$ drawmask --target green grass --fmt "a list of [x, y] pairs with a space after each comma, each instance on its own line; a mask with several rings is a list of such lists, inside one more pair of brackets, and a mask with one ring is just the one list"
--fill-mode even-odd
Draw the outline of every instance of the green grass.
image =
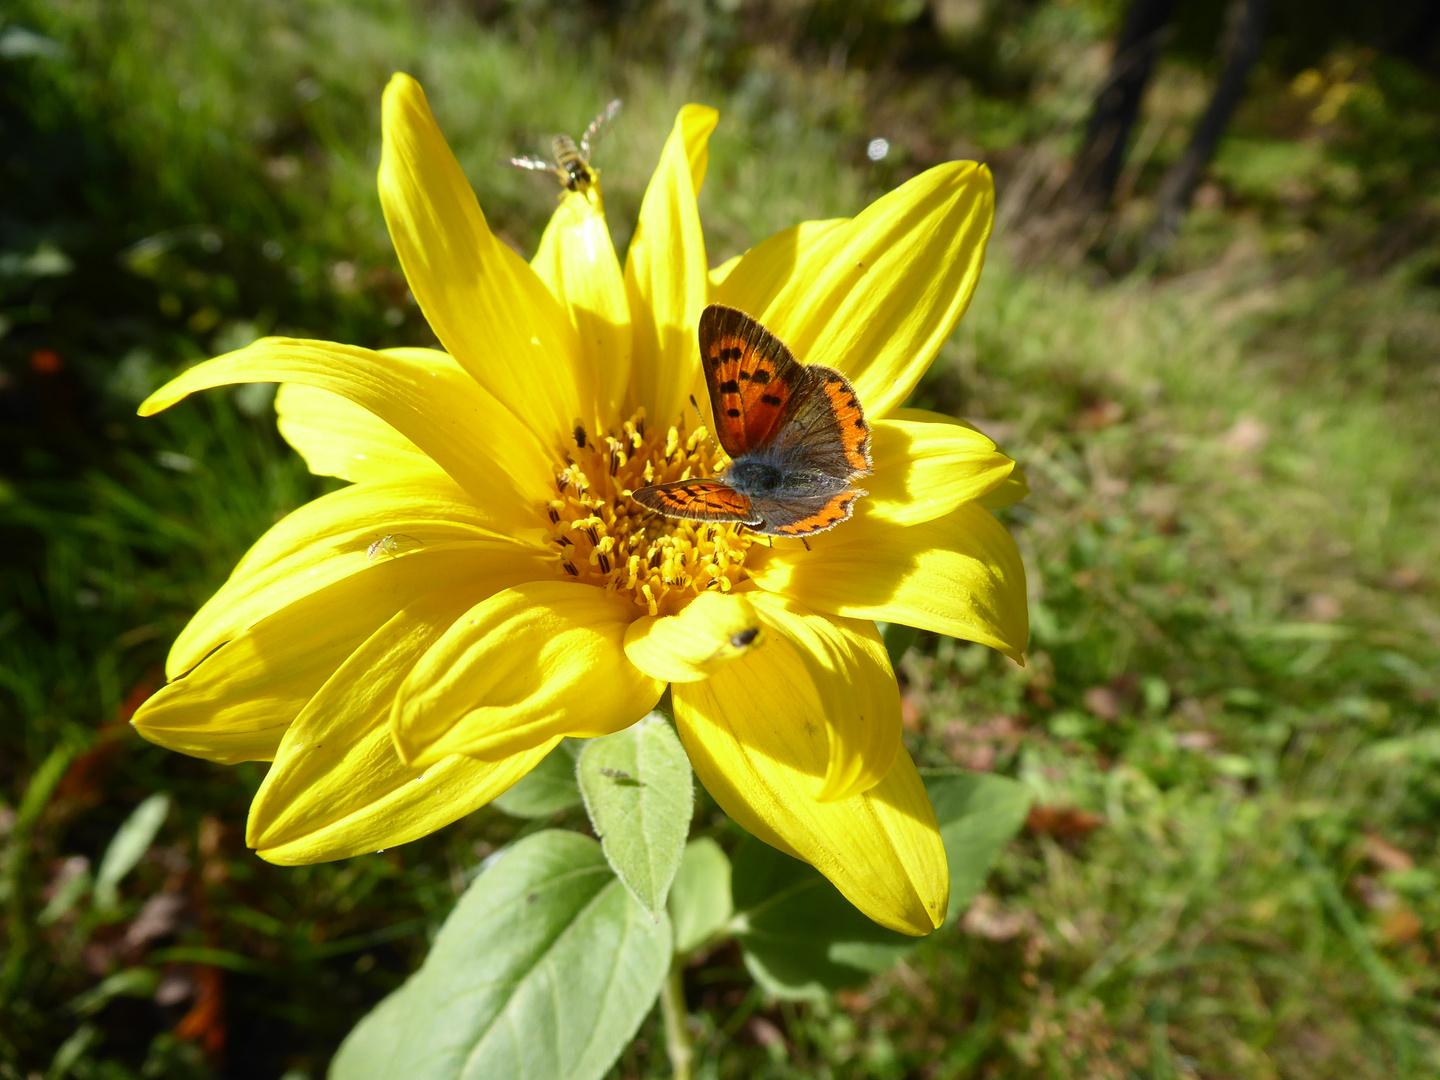
[[[1221, 158], [1238, 179], [1225, 209], [1196, 212], [1166, 277], [1113, 280], [1012, 258], [1001, 235], [972, 309], [918, 399], [977, 421], [1026, 467], [1035, 494], [1007, 515], [1031, 574], [1033, 641], [1025, 670], [980, 647], [924, 636], [902, 665], [912, 747], [923, 761], [993, 768], [1020, 777], [1081, 836], [1037, 828], [1018, 839], [961, 927], [942, 930], [901, 968], [825, 1008], [764, 1003], [724, 952], [688, 974], [704, 1077], [1420, 1077], [1440, 1073], [1440, 902], [1437, 898], [1440, 478], [1433, 464], [1440, 307], [1423, 247], [1379, 263], [1348, 257], [1358, 234], [1420, 193], [1320, 194], [1299, 210], [1286, 192], [1298, 155], [1407, 154], [1426, 141], [1413, 86], [1389, 71], [1410, 96], [1359, 96], [1355, 124], [1302, 151], [1272, 145], [1298, 136], [1256, 125]], [[498, 163], [557, 129], [578, 130], [608, 96], [624, 95], [627, 110], [600, 152], [611, 228], [621, 248], [677, 105], [701, 99], [722, 108], [702, 208], [714, 263], [796, 220], [845, 214], [957, 145], [957, 126], [1002, 154], [1062, 141], [1087, 85], [1074, 75], [944, 97], [936, 77], [798, 61], [726, 38], [726, 17], [680, 26], [663, 56], [652, 39], [538, 8], [480, 24], [457, 8], [260, 1], [242, 6], [65, 2], [18, 6], [15, 19], [60, 43], [60, 53], [0, 60], [8, 136], [32, 212], [0, 214], [0, 247], [28, 256], [49, 239], [73, 262], [68, 275], [0, 278], [3, 452], [0, 470], [0, 793], [6, 945], [0, 980], [0, 1077], [317, 1076], [350, 1023], [412, 968], [478, 861], [519, 827], [494, 810], [386, 855], [296, 870], [266, 866], [243, 849], [244, 812], [264, 766], [223, 769], [144, 745], [120, 723], [185, 620], [268, 524], [324, 488], [278, 440], [263, 394], [217, 391], [143, 423], [132, 408], [168, 371], [272, 329], [376, 345], [429, 340], [399, 278], [374, 195], [380, 89], [397, 67], [420, 77], [498, 232], [530, 251], [555, 198], [551, 186]], [[91, 874], [127, 813], [156, 789], [173, 794], [173, 810], [111, 909], [56, 900], [84, 857]], [[1058, 73], [1098, 26], [1085, 9], [1043, 4], [1011, 34], [1030, 73]], [[615, 1075], [666, 1076], [662, 1039], [653, 1017]], [[180, 918], [148, 941], [131, 933], [143, 905], [166, 891], [184, 897]], [[901, 132], [886, 163], [864, 161], [866, 139]], [[221, 987], [223, 1022], [193, 1008], [205, 985]], [[36, 371], [35, 349], [59, 351], [63, 372]], [[227, 1032], [223, 1051], [173, 1033]], [[161, 1002], [141, 969], [179, 988]]]

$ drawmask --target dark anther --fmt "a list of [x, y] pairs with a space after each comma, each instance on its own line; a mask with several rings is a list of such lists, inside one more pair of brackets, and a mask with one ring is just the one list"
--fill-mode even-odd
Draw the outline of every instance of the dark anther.
[[548, 515], [552, 523], [558, 523], [560, 520], [560, 516], [557, 510], [552, 507], [548, 509]]
[[597, 559], [603, 572], [607, 574], [611, 571], [611, 565], [607, 556], [603, 553], [597, 553]]
[[569, 562], [565, 562], [563, 565], [566, 572], [572, 576], [579, 577], [579, 572], [577, 568]]
[[748, 647], [755, 640], [759, 633], [758, 628], [750, 627], [732, 635], [731, 642], [732, 646], [738, 649]]

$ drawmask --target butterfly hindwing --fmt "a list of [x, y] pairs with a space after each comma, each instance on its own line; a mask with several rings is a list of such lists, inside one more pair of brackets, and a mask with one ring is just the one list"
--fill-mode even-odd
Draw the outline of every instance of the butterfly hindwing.
[[793, 398], [807, 384], [807, 369], [797, 362], [785, 344], [745, 313], [719, 304], [705, 307], [698, 326], [701, 357], [711, 401], [718, 440], [729, 456], [736, 458], [771, 439], [786, 419]]
[[810, 365], [805, 368], [805, 381], [793, 399], [789, 414], [769, 454], [803, 475], [819, 474], [832, 481], [848, 481], [871, 472], [869, 445], [870, 430], [853, 387], [841, 373], [821, 365]]
[[632, 492], [631, 497], [648, 508], [669, 517], [691, 520], [740, 523], [752, 526], [760, 523], [749, 498], [720, 481], [712, 479], [695, 479], [667, 483], [643, 488]]
[[832, 528], [850, 517], [855, 499], [865, 494], [862, 490], [850, 488], [834, 494], [824, 494], [791, 496], [780, 499], [753, 499], [754, 513], [763, 520], [756, 531], [766, 535], [800, 537]]

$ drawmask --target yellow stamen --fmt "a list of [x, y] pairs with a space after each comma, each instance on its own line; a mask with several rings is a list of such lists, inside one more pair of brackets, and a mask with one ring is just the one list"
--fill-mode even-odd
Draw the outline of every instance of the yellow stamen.
[[718, 455], [703, 426], [685, 436], [675, 427], [647, 431], [643, 409], [613, 432], [580, 436], [578, 429], [574, 445], [567, 448], [567, 464], [556, 479], [557, 496], [545, 507], [546, 527], [560, 559], [561, 573], [627, 595], [651, 615], [674, 613], [688, 597], [712, 588], [727, 592], [744, 578], [743, 561], [753, 536], [739, 526], [675, 520], [656, 515], [628, 497], [633, 490], [652, 484], [709, 476], [716, 474]]

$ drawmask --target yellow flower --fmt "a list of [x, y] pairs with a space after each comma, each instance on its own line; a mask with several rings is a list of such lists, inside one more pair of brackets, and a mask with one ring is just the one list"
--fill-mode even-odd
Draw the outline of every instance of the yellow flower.
[[[165, 686], [133, 719], [146, 739], [214, 761], [273, 760], [250, 812], [247, 840], [265, 859], [287, 865], [334, 859], [411, 841], [469, 813], [513, 785], [565, 736], [594, 737], [621, 730], [648, 713], [670, 683], [677, 729], [700, 779], [722, 808], [756, 836], [815, 865], [859, 908], [884, 925], [921, 935], [942, 922], [950, 880], [934, 813], [901, 737], [899, 689], [873, 619], [981, 641], [1019, 659], [1028, 638], [1024, 575], [1015, 545], [988, 510], [1025, 495], [1024, 479], [981, 433], [943, 416], [899, 408], [963, 313], [979, 276], [993, 215], [993, 183], [983, 166], [955, 162], [928, 170], [849, 220], [801, 223], [710, 272], [696, 206], [717, 113], [694, 105], [682, 109], [647, 192], [623, 271], [606, 230], [599, 183], [565, 193], [530, 266], [494, 237], [416, 82], [397, 74], [385, 92], [379, 194], [409, 286], [445, 349], [372, 350], [325, 342], [271, 338], [187, 370], [141, 406], [148, 416], [203, 388], [245, 381], [279, 382], [279, 428], [315, 472], [354, 482], [301, 508], [267, 531], [174, 643]], [[657, 519], [625, 496], [644, 484], [713, 473], [722, 463], [687, 402], [704, 396], [695, 326], [710, 301], [738, 307], [766, 324], [804, 362], [829, 364], [850, 376], [871, 422], [874, 469], [852, 520], [810, 541], [761, 542], [741, 528]]]

